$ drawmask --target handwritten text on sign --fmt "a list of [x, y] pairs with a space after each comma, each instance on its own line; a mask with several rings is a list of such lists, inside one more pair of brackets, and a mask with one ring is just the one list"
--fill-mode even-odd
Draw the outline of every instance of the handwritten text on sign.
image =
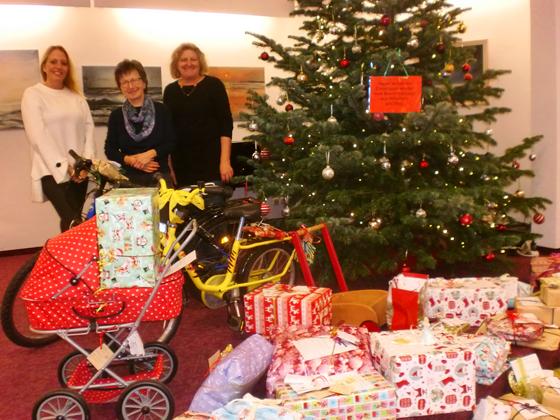
[[422, 76], [370, 76], [370, 112], [397, 113], [419, 112], [421, 109], [422, 85]]

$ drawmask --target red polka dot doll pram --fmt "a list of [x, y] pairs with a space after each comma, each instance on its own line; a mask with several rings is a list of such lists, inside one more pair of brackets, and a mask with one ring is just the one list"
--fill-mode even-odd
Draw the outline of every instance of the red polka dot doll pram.
[[[20, 294], [27, 310], [30, 327], [36, 332], [55, 333], [75, 348], [59, 365], [59, 381], [66, 388], [48, 393], [35, 404], [33, 419], [60, 418], [85, 419], [89, 417], [87, 403], [99, 403], [117, 400], [118, 418], [128, 418], [132, 412], [152, 413], [155, 419], [171, 418], [173, 414], [173, 398], [163, 383], [171, 380], [176, 370], [177, 360], [171, 348], [162, 342], [143, 343], [139, 329], [140, 324], [146, 324], [150, 321], [167, 321], [179, 316], [182, 308], [182, 288], [185, 278], [180, 270], [166, 276], [172, 259], [180, 253], [175, 251], [172, 258], [163, 258], [167, 265], [156, 269], [155, 287], [138, 287], [101, 289], [98, 263], [97, 226], [94, 218], [49, 240], [45, 245]], [[82, 347], [74, 337], [90, 333], [100, 335], [92, 352]], [[181, 248], [192, 238], [196, 229], [196, 222], [192, 221], [183, 232], [190, 233]]]
[[[94, 218], [78, 226], [47, 241], [29, 278], [23, 287], [21, 295], [25, 303], [31, 328], [35, 330], [44, 331], [88, 327], [93, 320], [97, 325], [120, 324], [136, 321], [146, 301], [153, 290], [147, 287], [100, 289], [100, 280], [98, 264], [97, 235], [96, 222]], [[163, 279], [143, 317], [143, 321], [167, 320], [178, 316], [181, 310], [183, 277], [182, 272], [178, 271]]]

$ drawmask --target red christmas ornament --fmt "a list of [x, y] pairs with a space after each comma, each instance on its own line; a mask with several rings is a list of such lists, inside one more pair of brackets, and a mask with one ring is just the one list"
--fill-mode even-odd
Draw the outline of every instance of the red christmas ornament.
[[380, 20], [380, 24], [385, 27], [391, 24], [392, 20], [390, 16], [388, 15], [383, 15]]
[[288, 103], [288, 104], [285, 105], [285, 111], [287, 111], [288, 112], [293, 110], [294, 109], [293, 105]]
[[295, 139], [292, 133], [290, 133], [284, 137], [283, 140], [284, 144], [288, 145], [292, 145], [295, 141]]
[[350, 60], [346, 59], [348, 58], [344, 58], [339, 61], [339, 66], [342, 68], [347, 68], [350, 64]]
[[484, 257], [486, 260], [487, 261], [493, 261], [496, 257], [496, 255], [492, 252], [491, 251], [487, 253]]
[[269, 149], [265, 148], [262, 148], [260, 152], [260, 157], [262, 160], [266, 160], [270, 158], [270, 153]]
[[464, 63], [462, 67], [462, 71], [466, 73], [470, 72], [471, 68], [471, 65], [467, 63]]
[[376, 121], [383, 121], [385, 116], [384, 113], [380, 112], [374, 112], [372, 115], [373, 119]]
[[464, 76], [463, 75], [465, 81], [470, 81], [474, 78], [473, 77], [472, 73], [465, 73]]
[[262, 52], [259, 57], [261, 60], [266, 61], [270, 58], [269, 54], [266, 52]]
[[507, 230], [507, 226], [503, 224], [498, 224], [496, 227], [497, 230], [500, 231], [505, 231]]
[[436, 44], [435, 48], [436, 50], [439, 54], [443, 54], [444, 53], [446, 49], [445, 44], [440, 42], [441, 43]]
[[429, 162], [424, 159], [423, 158], [420, 162], [420, 167], [423, 168], [428, 168], [429, 166]]
[[512, 167], [515, 169], [519, 169], [520, 167], [520, 163], [518, 161], [514, 160], [512, 163]]
[[262, 203], [261, 201], [260, 210], [261, 216], [264, 217], [268, 215], [270, 213], [271, 209], [270, 205], [265, 201], [263, 201]]
[[543, 214], [541, 213], [535, 213], [533, 217], [533, 219], [534, 223], [538, 224], [542, 224], [545, 220], [545, 218]]
[[463, 226], [469, 226], [471, 225], [473, 221], [473, 217], [471, 214], [467, 213], [463, 214], [459, 217], [459, 223]]
[[430, 22], [426, 19], [422, 19], [421, 21], [420, 19], [420, 26], [423, 28], [427, 27], [429, 23]]

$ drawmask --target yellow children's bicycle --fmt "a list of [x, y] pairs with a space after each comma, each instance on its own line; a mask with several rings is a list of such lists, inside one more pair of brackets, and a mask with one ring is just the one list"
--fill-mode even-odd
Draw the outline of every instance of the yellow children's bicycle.
[[[185, 271], [195, 287], [201, 292], [202, 301], [208, 308], [216, 308], [227, 305], [229, 327], [237, 331], [243, 330], [243, 321], [242, 294], [265, 283], [278, 282], [292, 285], [301, 280], [296, 271], [296, 261], [300, 269], [303, 279], [308, 286], [315, 285], [308, 265], [313, 259], [315, 248], [313, 244], [316, 232], [322, 234], [340, 289], [348, 290], [327, 228], [322, 224], [287, 232], [261, 222], [260, 203], [251, 199], [234, 200], [220, 210], [220, 217], [203, 224], [193, 223], [193, 229], [207, 230], [203, 234], [216, 250], [214, 262], [208, 264], [208, 255], [191, 255], [192, 261], [185, 257]], [[162, 181], [160, 187], [160, 207], [169, 206], [169, 220], [163, 254], [171, 247], [177, 247], [176, 234], [177, 226], [184, 226], [185, 218], [189, 218], [189, 208], [204, 210], [203, 194], [209, 194], [210, 188], [196, 188], [189, 190], [171, 190]], [[222, 226], [217, 235], [207, 232], [217, 226]], [[195, 253], [204, 253], [199, 242], [194, 249]]]

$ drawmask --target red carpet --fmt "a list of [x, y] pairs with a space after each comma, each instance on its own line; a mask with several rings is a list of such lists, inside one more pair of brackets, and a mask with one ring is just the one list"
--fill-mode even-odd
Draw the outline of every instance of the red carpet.
[[[0, 419], [24, 419], [30, 417], [34, 403], [44, 394], [60, 387], [56, 377], [58, 363], [65, 355], [74, 350], [67, 343], [59, 342], [40, 349], [28, 349], [19, 347], [10, 343], [2, 332], [0, 336], [0, 365], [1, 369], [0, 380], [2, 386], [0, 410]], [[237, 344], [242, 339], [225, 326], [225, 309], [211, 310], [204, 307], [198, 302], [191, 298], [185, 310], [179, 330], [171, 345], [178, 357], [179, 365], [177, 376], [169, 385], [170, 389], [174, 396], [177, 414], [186, 410], [195, 392], [203, 380], [207, 370], [207, 359], [218, 349], [223, 349], [228, 343]], [[3, 295], [7, 283], [18, 268], [28, 258], [28, 254], [17, 256], [4, 256], [0, 258], [0, 295]], [[503, 375], [493, 386], [477, 386], [477, 398], [490, 394], [498, 396], [509, 391], [506, 381], [507, 376]], [[92, 419], [115, 419], [114, 404], [90, 406]], [[515, 257], [511, 272], [517, 275], [527, 282], [529, 273], [529, 258]], [[541, 363], [548, 368], [560, 366], [560, 352], [540, 352]], [[471, 413], [457, 413], [437, 416], [423, 417], [421, 419], [471, 419]], [[525, 348], [515, 348], [515, 354], [527, 354], [533, 350]], [[263, 391], [261, 385], [255, 392], [261, 396]]]

